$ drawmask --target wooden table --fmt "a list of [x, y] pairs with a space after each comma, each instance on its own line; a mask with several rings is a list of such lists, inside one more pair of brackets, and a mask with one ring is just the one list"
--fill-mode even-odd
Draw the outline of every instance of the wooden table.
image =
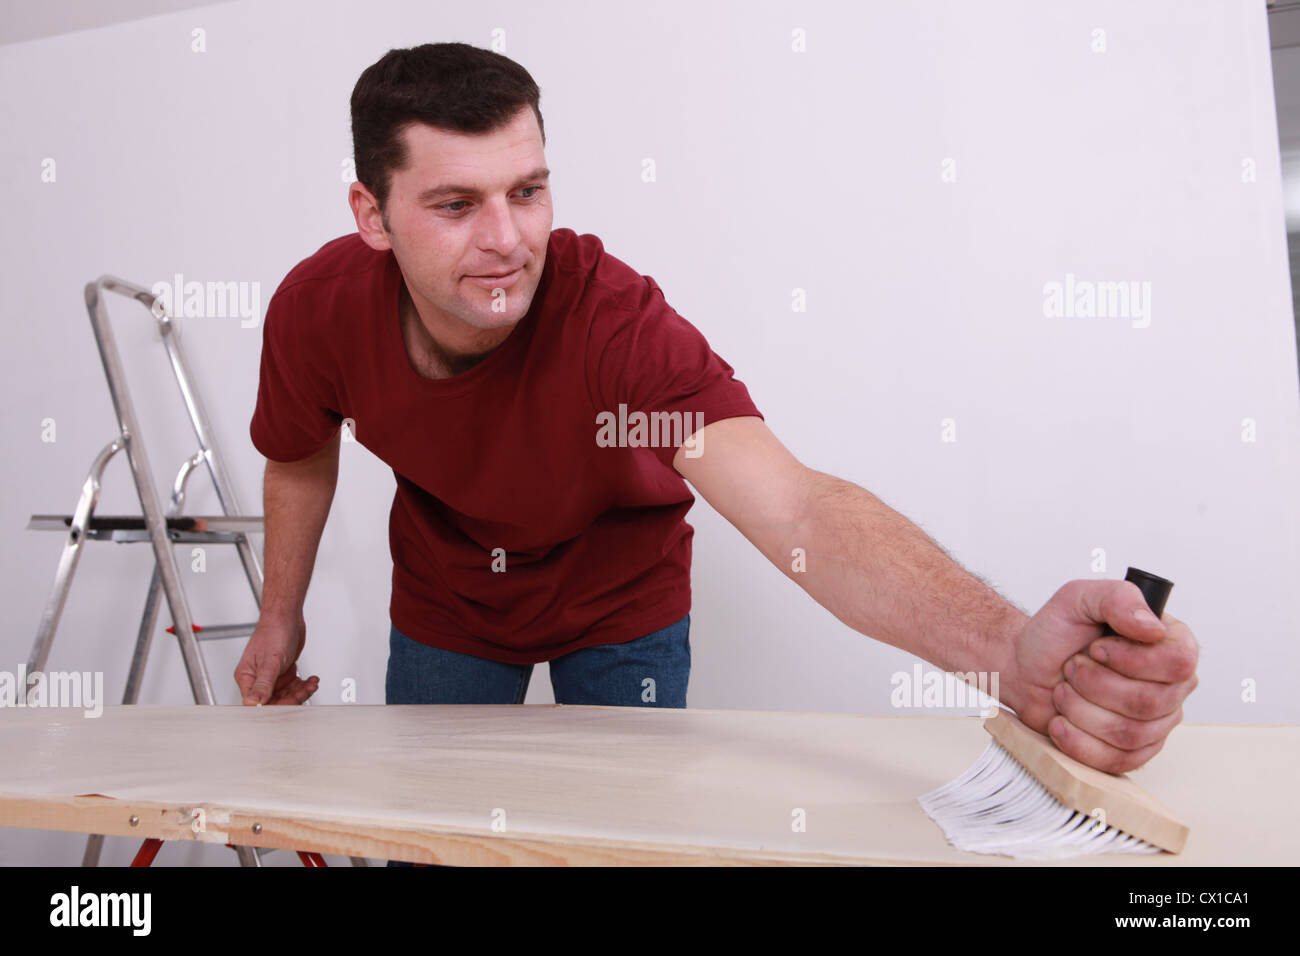
[[[720, 863], [1017, 864], [1008, 858], [957, 852], [915, 802], [919, 795], [955, 778], [978, 758], [989, 740], [978, 719], [576, 706], [435, 706], [173, 707], [108, 705], [97, 719], [72, 709], [18, 708], [0, 710], [0, 826], [263, 846], [352, 856], [456, 864], [716, 864]], [[1292, 806], [1300, 769], [1300, 727], [1184, 724], [1174, 731], [1161, 754], [1132, 777], [1191, 826], [1190, 840], [1183, 854], [1099, 856], [1070, 863], [1125, 866], [1299, 864], [1300, 830]]]

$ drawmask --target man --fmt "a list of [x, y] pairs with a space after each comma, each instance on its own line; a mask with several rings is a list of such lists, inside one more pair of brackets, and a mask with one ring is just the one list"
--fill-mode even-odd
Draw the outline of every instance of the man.
[[[773, 435], [732, 370], [666, 302], [657, 284], [606, 253], [597, 237], [554, 228], [538, 88], [524, 69], [503, 56], [457, 43], [389, 51], [359, 78], [351, 103], [357, 177], [348, 194], [359, 232], [331, 241], [289, 273], [268, 306], [253, 441], [265, 456], [266, 584], [261, 619], [234, 674], [247, 703], [303, 703], [319, 685], [295, 672], [305, 638], [303, 600], [335, 486], [341, 423], [394, 470], [398, 485], [389, 524], [394, 567], [386, 699], [390, 703], [522, 703], [533, 663], [549, 661], [557, 702], [684, 706], [689, 664], [690, 483], [775, 565], [848, 626], [954, 672], [996, 672], [1002, 700], [1068, 754], [1103, 770], [1124, 773], [1158, 753], [1196, 682], [1197, 645], [1189, 629], [1171, 616], [1152, 618], [1136, 586], [1122, 581], [1069, 581], [1031, 618], [960, 568], [915, 526], [860, 487], [802, 466]], [[639, 412], [679, 428], [666, 444], [633, 423]], [[1100, 637], [1105, 622], [1123, 637]]]

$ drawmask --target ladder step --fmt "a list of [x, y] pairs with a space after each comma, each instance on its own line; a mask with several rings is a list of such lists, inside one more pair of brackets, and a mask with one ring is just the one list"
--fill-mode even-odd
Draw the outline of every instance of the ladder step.
[[[247, 624], [213, 625], [203, 626], [192, 623], [192, 630], [198, 641], [222, 640], [226, 639], [251, 636], [258, 625], [254, 622]], [[174, 625], [164, 628], [169, 633], [175, 634]]]
[[[167, 518], [167, 535], [173, 542], [238, 543], [244, 533], [264, 533], [264, 520], [262, 516], [175, 516]], [[125, 543], [151, 540], [144, 516], [104, 516], [92, 515], [84, 537], [91, 540], [109, 540]], [[72, 525], [73, 515], [32, 515], [26, 529], [32, 530], [68, 532]]]

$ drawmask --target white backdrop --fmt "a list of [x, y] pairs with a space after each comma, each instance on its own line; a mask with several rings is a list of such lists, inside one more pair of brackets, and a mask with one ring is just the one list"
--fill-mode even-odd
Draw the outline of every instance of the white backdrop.
[[[390, 48], [453, 39], [496, 48], [525, 65], [542, 88], [556, 224], [599, 235], [610, 252], [650, 276], [735, 369], [776, 434], [807, 465], [858, 482], [919, 524], [967, 567], [1031, 613], [1070, 578], [1120, 578], [1131, 563], [1176, 582], [1168, 610], [1190, 624], [1201, 642], [1200, 686], [1184, 707], [1187, 721], [1297, 723], [1299, 567], [1300, 410], [1265, 4], [1228, 0], [823, 4], [661, 2], [652, 6], [584, 3], [227, 2], [223, 4], [0, 48], [5, 214], [0, 230], [0, 357], [9, 394], [3, 419], [4, 634], [0, 670], [24, 663], [54, 576], [61, 536], [23, 530], [31, 513], [70, 513], [91, 460], [116, 427], [82, 300], [84, 282], [107, 272], [146, 286], [171, 280], [260, 283], [260, 310], [292, 265], [355, 225], [346, 205], [350, 91], [361, 71]], [[848, 629], [788, 581], [700, 498], [695, 509], [692, 707], [890, 713], [891, 676], [914, 659]], [[309, 590], [303, 672], [322, 676], [316, 704], [339, 704], [341, 681], [355, 679], [360, 703], [382, 703], [391, 565], [386, 538], [392, 471], [358, 444], [344, 444], [339, 487]], [[121, 694], [153, 557], [147, 546], [87, 545], [48, 668], [104, 672], [109, 701]], [[260, 513], [262, 460], [247, 438], [257, 385], [261, 324], [236, 317], [188, 319], [184, 340], [246, 512]], [[145, 310], [115, 297], [115, 323], [160, 488], [196, 446]], [[256, 617], [232, 548], [215, 548], [200, 575], [177, 549], [197, 623], [227, 623]], [[1127, 282], [1144, 294], [1122, 317], [1046, 316], [1046, 285]], [[173, 640], [156, 641], [141, 700], [184, 704], [190, 694]], [[78, 860], [78, 837], [34, 834], [0, 842], [0, 862]], [[138, 513], [124, 457], [110, 465], [99, 513]], [[243, 641], [206, 649], [219, 700], [238, 702], [231, 674]], [[188, 513], [218, 511], [205, 474], [194, 478]], [[172, 860], [231, 862], [228, 852], [174, 847]], [[537, 667], [527, 703], [552, 701], [545, 666]], [[106, 862], [121, 862], [132, 848], [113, 840]]]

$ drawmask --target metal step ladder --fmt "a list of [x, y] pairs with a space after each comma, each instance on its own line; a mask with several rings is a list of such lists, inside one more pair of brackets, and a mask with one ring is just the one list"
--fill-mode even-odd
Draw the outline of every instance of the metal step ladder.
[[[263, 573], [260, 557], [250, 543], [247, 534], [264, 532], [264, 518], [242, 515], [210, 425], [189, 372], [176, 326], [158, 298], [146, 289], [107, 274], [85, 286], [85, 299], [119, 426], [117, 435], [95, 456], [73, 515], [33, 515], [27, 528], [58, 531], [66, 535], [54, 582], [27, 665], [28, 673], [43, 672], [85, 541], [150, 542], [155, 562], [122, 703], [137, 704], [162, 593], [174, 624], [166, 629], [177, 637], [195, 703], [208, 706], [216, 702], [199, 642], [251, 636], [257, 623], [195, 627], [171, 545], [184, 543], [235, 544], [258, 609], [262, 605]], [[105, 292], [119, 293], [143, 305], [156, 322], [199, 443], [199, 450], [179, 467], [165, 514], [162, 507], [106, 309]], [[140, 516], [98, 516], [94, 514], [106, 465], [119, 451], [125, 451], [143, 512]], [[223, 515], [182, 517], [187, 482], [195, 470], [206, 463]], [[88, 842], [82, 865], [97, 866], [104, 835], [91, 835]], [[243, 845], [235, 848], [242, 866], [260, 866], [261, 851]], [[354, 865], [365, 865], [365, 861], [353, 858]]]

